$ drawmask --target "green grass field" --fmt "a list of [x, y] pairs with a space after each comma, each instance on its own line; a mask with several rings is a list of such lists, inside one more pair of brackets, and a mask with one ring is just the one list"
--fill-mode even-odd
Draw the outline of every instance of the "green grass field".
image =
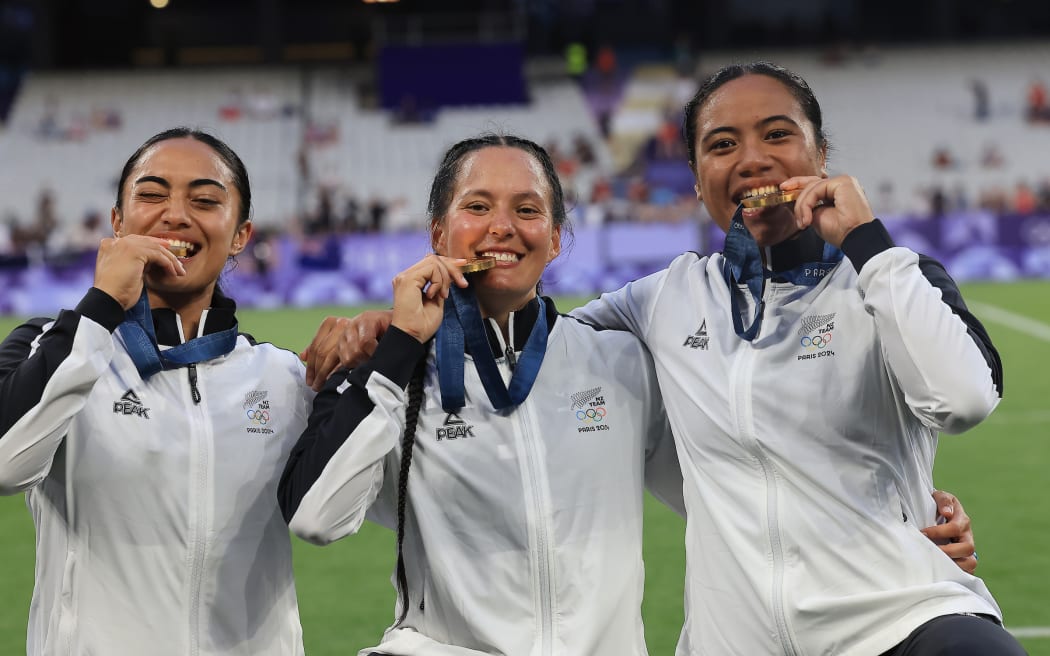
[[[1046, 473], [1050, 468], [1050, 404], [1047, 399], [1050, 388], [1050, 281], [1007, 284], [966, 285], [964, 293], [986, 325], [1002, 355], [1006, 372], [1006, 397], [991, 419], [967, 435], [942, 438], [937, 467], [936, 484], [961, 496], [974, 521], [981, 560], [979, 571], [1002, 606], [1009, 627], [1050, 627], [1050, 554], [1045, 541], [1050, 532], [1050, 515], [1036, 503], [1046, 491]], [[323, 549], [296, 541], [295, 562], [307, 653], [313, 656], [344, 655], [376, 643], [392, 616], [394, 593], [388, 579], [394, 557], [392, 533], [369, 524], [359, 535]], [[644, 613], [650, 652], [655, 656], [672, 654], [682, 620], [683, 522], [650, 499], [647, 504], [645, 557], [647, 578]], [[21, 496], [0, 499], [0, 557], [5, 603], [0, 615], [0, 654], [24, 653], [25, 632], [33, 579], [34, 545], [32, 524]], [[242, 329], [262, 339], [295, 349], [305, 347], [322, 317], [348, 311], [329, 308], [310, 310], [242, 313]], [[1011, 327], [1009, 317], [992, 320], [980, 310], [986, 306], [1003, 309], [1043, 324], [1042, 330]], [[1050, 637], [1021, 638], [1032, 656], [1050, 656]], [[0, 318], [0, 334], [6, 334], [16, 322]], [[580, 299], [562, 299], [558, 306], [565, 311]]]

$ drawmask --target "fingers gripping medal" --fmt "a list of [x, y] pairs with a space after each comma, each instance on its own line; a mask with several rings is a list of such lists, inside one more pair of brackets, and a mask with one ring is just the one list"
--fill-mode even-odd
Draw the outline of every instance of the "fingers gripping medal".
[[752, 191], [749, 195], [741, 199], [741, 203], [743, 207], [751, 209], [768, 207], [795, 201], [799, 194], [799, 190], [782, 191], [777, 186], [769, 185]]
[[459, 267], [462, 274], [471, 274], [487, 270], [493, 268], [496, 263], [496, 259], [493, 257], [477, 257], [469, 260], [464, 264]]

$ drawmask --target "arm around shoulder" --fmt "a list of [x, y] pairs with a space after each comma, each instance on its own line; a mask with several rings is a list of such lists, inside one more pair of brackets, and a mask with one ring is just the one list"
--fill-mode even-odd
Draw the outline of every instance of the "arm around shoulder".
[[427, 355], [427, 347], [396, 328], [391, 328], [381, 340], [374, 356], [364, 365], [352, 371], [338, 372], [331, 376], [315, 399], [307, 427], [292, 451], [279, 485], [279, 504], [291, 530], [302, 539], [317, 544], [327, 544], [358, 530], [382, 486], [386, 470], [386, 460], [397, 447], [404, 427], [405, 389], [416, 363]]

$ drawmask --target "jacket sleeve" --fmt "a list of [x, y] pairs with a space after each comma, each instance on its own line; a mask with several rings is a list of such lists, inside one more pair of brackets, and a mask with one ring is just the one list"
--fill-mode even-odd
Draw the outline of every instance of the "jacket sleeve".
[[880, 221], [858, 227], [850, 232], [843, 244], [843, 250], [859, 273], [859, 285], [866, 309], [874, 318], [885, 359], [912, 413], [928, 427], [946, 433], [960, 433], [974, 426], [990, 414], [1001, 398], [1003, 381], [1001, 361], [983, 326], [967, 309], [956, 285], [941, 265], [931, 258], [921, 256], [905, 248], [895, 247]]
[[582, 307], [572, 310], [569, 314], [575, 318], [603, 329], [619, 330], [630, 332], [644, 342], [657, 296], [667, 275], [666, 269], [628, 283], [618, 290], [604, 293], [598, 298], [591, 301]]
[[371, 359], [358, 368], [333, 375], [315, 399], [306, 429], [293, 449], [279, 483], [279, 503], [285, 520], [297, 536], [315, 544], [327, 544], [358, 531], [383, 484], [386, 459], [396, 448], [404, 428], [406, 389], [416, 363], [426, 356], [426, 347], [407, 334], [392, 326], [384, 335]]
[[641, 346], [646, 365], [643, 369], [645, 376], [645, 387], [649, 395], [650, 411], [646, 439], [645, 484], [650, 493], [665, 505], [682, 517], [686, 516], [683, 487], [683, 477], [673, 436], [657, 381], [651, 355]]
[[63, 310], [56, 320], [34, 319], [16, 328], [0, 345], [0, 494], [9, 495], [31, 488], [46, 477], [71, 421], [82, 408], [95, 383], [108, 367], [115, 350], [112, 333], [124, 318], [124, 312], [118, 302], [100, 290], [91, 288], [74, 310]]

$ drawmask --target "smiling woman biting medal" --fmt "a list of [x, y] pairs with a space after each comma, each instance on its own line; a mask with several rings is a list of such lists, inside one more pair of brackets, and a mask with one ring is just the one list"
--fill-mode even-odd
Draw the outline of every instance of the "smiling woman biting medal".
[[33, 319], [14, 330], [0, 346], [0, 493], [24, 492], [36, 526], [37, 568], [26, 650], [29, 656], [59, 653], [172, 656], [301, 655], [303, 651], [288, 533], [275, 500], [278, 477], [290, 448], [305, 426], [312, 393], [304, 384], [305, 370], [296, 355], [239, 333], [234, 304], [217, 280], [230, 258], [241, 252], [252, 235], [250, 186], [244, 164], [226, 144], [207, 133], [179, 127], [149, 138], [128, 160], [120, 176], [112, 215], [113, 237], [101, 240], [93, 285], [75, 308], [63, 310], [56, 319]]

